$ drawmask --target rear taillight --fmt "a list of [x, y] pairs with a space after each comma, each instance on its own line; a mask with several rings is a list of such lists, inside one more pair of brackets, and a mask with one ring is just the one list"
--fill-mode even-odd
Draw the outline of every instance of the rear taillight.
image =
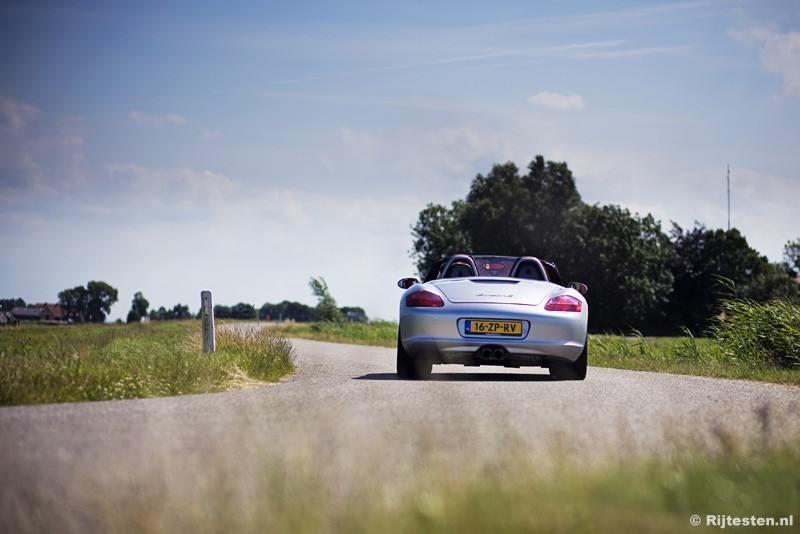
[[428, 291], [423, 290], [412, 293], [406, 297], [406, 307], [444, 307], [444, 300], [438, 295]]
[[582, 312], [582, 302], [578, 299], [569, 295], [561, 295], [550, 299], [545, 305], [544, 309], [548, 311], [563, 312]]

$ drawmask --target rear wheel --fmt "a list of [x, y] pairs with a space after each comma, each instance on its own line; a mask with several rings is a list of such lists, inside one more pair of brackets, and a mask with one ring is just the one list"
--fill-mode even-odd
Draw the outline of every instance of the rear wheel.
[[587, 372], [588, 358], [588, 336], [583, 349], [578, 359], [571, 363], [552, 363], [550, 369], [550, 375], [557, 380], [584, 380]]
[[432, 371], [432, 364], [428, 361], [424, 359], [415, 360], [412, 356], [407, 353], [403, 346], [399, 332], [398, 331], [397, 352], [397, 374], [399, 379], [404, 380], [423, 380], [428, 378]]

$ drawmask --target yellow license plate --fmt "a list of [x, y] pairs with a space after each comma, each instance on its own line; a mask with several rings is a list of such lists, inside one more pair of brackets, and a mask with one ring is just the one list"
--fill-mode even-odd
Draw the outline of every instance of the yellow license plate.
[[522, 336], [522, 321], [502, 321], [480, 320], [465, 320], [465, 335], [472, 335], [501, 336]]

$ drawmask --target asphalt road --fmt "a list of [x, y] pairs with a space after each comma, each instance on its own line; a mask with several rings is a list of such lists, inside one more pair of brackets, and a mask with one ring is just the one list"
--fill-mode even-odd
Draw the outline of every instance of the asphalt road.
[[432, 381], [400, 381], [395, 377], [393, 350], [296, 340], [298, 373], [282, 384], [228, 393], [160, 399], [0, 408], [0, 532], [35, 531], [97, 531], [136, 523], [137, 517], [146, 516], [145, 524], [171, 530], [168, 516], [199, 513], [221, 492], [239, 508], [246, 507], [248, 495], [255, 495], [266, 471], [283, 481], [296, 476], [319, 486], [326, 495], [340, 495], [365, 479], [385, 493], [431, 469], [487, 469], [512, 454], [546, 470], [554, 458], [581, 466], [651, 454], [668, 454], [676, 448], [703, 446], [725, 448], [733, 440], [748, 447], [800, 438], [800, 388], [758, 383], [592, 368], [584, 382], [553, 382], [544, 371], [435, 366]]

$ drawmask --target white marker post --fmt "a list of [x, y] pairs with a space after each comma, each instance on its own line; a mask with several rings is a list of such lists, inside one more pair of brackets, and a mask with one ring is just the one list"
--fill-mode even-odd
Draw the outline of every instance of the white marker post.
[[211, 353], [215, 352], [215, 334], [214, 317], [211, 291], [201, 291], [201, 309], [202, 325], [203, 351], [207, 353]]

